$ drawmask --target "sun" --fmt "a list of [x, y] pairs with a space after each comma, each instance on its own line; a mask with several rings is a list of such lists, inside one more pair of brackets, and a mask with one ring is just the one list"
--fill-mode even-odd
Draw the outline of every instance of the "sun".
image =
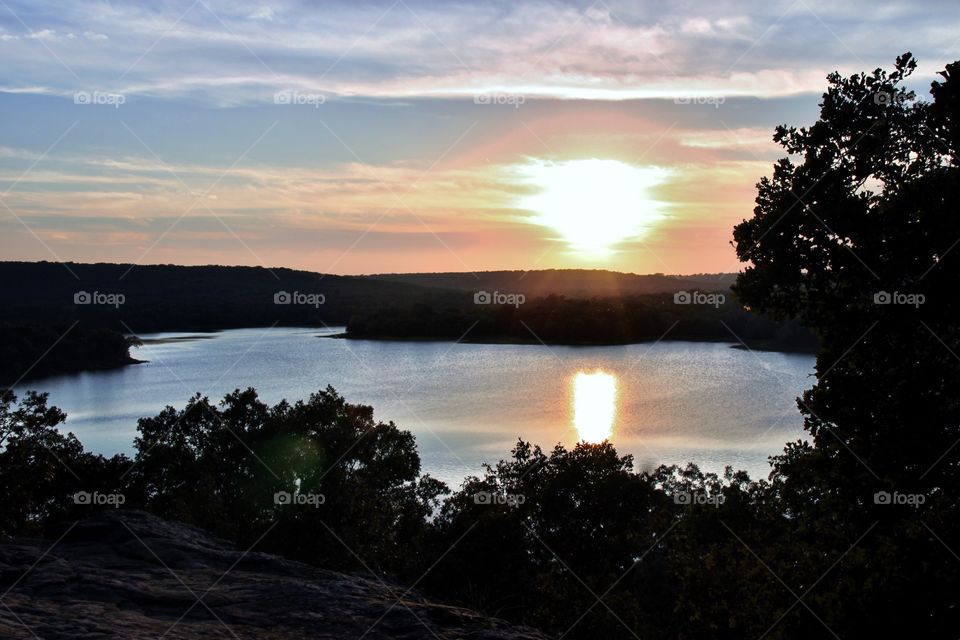
[[538, 189], [536, 193], [521, 197], [518, 207], [535, 212], [535, 222], [552, 229], [560, 235], [570, 248], [579, 253], [600, 256], [612, 253], [615, 246], [626, 241], [641, 239], [663, 218], [664, 204], [652, 198], [649, 191], [665, 179], [667, 171], [659, 167], [637, 166], [615, 160], [595, 158], [558, 162], [535, 160], [520, 168], [526, 182]]

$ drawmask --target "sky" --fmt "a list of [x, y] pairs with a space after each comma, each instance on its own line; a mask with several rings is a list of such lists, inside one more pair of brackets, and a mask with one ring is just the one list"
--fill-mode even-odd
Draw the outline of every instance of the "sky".
[[776, 124], [806, 125], [815, 121], [826, 75], [891, 67], [896, 56], [909, 49], [921, 63], [910, 84], [924, 96], [937, 71], [960, 56], [960, 2], [673, 1], [494, 2], [390, 1], [261, 2], [207, 0], [64, 3], [0, 0], [0, 259], [282, 266], [341, 274], [597, 267], [639, 273], [731, 272], [741, 269], [730, 243], [732, 226], [751, 215], [756, 183], [784, 153], [770, 139]]

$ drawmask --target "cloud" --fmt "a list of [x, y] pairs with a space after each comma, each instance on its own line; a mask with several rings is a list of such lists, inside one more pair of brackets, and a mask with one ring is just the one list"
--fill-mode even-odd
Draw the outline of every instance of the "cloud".
[[32, 32], [24, 36], [25, 38], [52, 41], [60, 39], [63, 37], [57, 35], [56, 31], [49, 29], [43, 29], [36, 32]]
[[42, 40], [90, 85], [123, 87], [124, 92], [176, 97], [192, 96], [224, 106], [241, 104], [292, 86], [338, 95], [392, 97], [468, 95], [497, 88], [548, 97], [610, 100], [712, 93], [769, 97], [818, 91], [826, 73], [837, 68], [846, 72], [887, 63], [899, 52], [888, 45], [902, 39], [903, 32], [924, 33], [914, 52], [939, 67], [943, 51], [956, 51], [954, 31], [944, 27], [960, 16], [960, 6], [941, 7], [934, 14], [911, 2], [880, 10], [865, 0], [845, 4], [809, 2], [790, 6], [763, 5], [746, 18], [737, 3], [696, 4], [697, 16], [682, 2], [646, 6], [614, 1], [586, 8], [552, 1], [461, 3], [355, 3], [342, 0], [317, 5], [284, 3], [269, 6], [213, 0], [197, 5], [187, 0], [173, 0], [150, 8], [118, 4], [95, 15], [77, 8], [15, 3], [15, 9], [32, 31], [7, 16], [1, 21], [8, 86], [55, 86], [66, 95], [78, 89], [52, 56], [25, 45], [27, 39]]

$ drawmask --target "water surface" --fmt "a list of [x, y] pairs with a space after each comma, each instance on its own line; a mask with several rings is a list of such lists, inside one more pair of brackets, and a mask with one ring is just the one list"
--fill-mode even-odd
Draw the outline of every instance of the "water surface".
[[768, 474], [767, 456], [781, 452], [784, 442], [804, 436], [795, 398], [812, 383], [813, 356], [733, 349], [729, 344], [684, 342], [593, 347], [455, 344], [448, 342], [354, 341], [319, 337], [342, 329], [263, 328], [226, 331], [212, 334], [153, 334], [142, 338], [163, 339], [202, 335], [208, 339], [164, 340], [134, 349], [133, 356], [150, 362], [110, 371], [66, 375], [22, 384], [17, 388], [49, 391], [51, 402], [68, 413], [67, 427], [90, 449], [104, 453], [131, 452], [138, 417], [157, 414], [166, 404], [181, 407], [197, 391], [216, 399], [237, 388], [255, 387], [266, 402], [301, 399], [331, 384], [351, 402], [373, 405], [376, 419], [394, 422], [415, 434], [426, 471], [456, 486], [465, 475], [481, 473], [481, 462], [494, 462], [506, 456], [518, 437], [550, 449], [557, 441], [570, 446], [582, 437], [592, 441], [608, 434], [621, 453], [634, 453], [638, 467], [694, 461], [706, 470], [721, 471], [726, 464], [748, 471], [756, 478]]

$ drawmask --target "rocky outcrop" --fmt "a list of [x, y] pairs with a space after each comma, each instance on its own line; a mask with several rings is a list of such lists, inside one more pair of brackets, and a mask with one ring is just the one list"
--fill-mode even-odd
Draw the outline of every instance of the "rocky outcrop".
[[120, 510], [102, 513], [64, 529], [58, 540], [31, 540], [0, 544], [0, 638], [82, 639], [121, 638], [360, 639], [513, 639], [546, 640], [539, 632], [505, 623], [465, 609], [436, 604], [376, 576], [361, 577], [324, 570], [263, 553], [245, 553], [195, 527], [165, 521], [143, 512]]

